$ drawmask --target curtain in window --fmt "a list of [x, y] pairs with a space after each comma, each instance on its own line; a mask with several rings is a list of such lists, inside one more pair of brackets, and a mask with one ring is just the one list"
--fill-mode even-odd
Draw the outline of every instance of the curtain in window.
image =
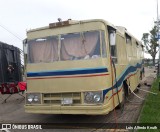
[[93, 55], [94, 52], [98, 52], [94, 54], [98, 55], [96, 54], [100, 55], [100, 47], [99, 36], [99, 32], [89, 32], [85, 33], [80, 35], [81, 34], [73, 34], [62, 36], [63, 38], [61, 41], [61, 60], [69, 60], [73, 59], [73, 57], [79, 58], [84, 57], [87, 55]]
[[57, 61], [58, 59], [58, 41], [55, 39], [46, 39], [48, 40], [40, 41], [32, 41], [29, 45], [29, 53], [30, 51], [29, 56], [30, 54], [29, 58], [29, 61], [32, 63], [49, 62]]

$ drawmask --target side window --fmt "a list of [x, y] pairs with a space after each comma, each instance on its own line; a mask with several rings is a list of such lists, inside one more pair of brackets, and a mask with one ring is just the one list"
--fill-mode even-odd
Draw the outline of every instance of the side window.
[[105, 34], [104, 31], [101, 31], [101, 35], [102, 49], [102, 57], [107, 57], [106, 46], [105, 38]]
[[109, 36], [110, 50], [111, 56], [114, 62], [117, 63], [117, 50], [116, 47], [117, 49], [116, 44], [116, 30], [112, 29], [108, 29]]
[[136, 40], [136, 47], [139, 48], [139, 44]]
[[131, 42], [131, 38], [127, 33], [126, 35], [126, 44], [132, 44]]
[[142, 53], [141, 51], [141, 56], [143, 59], [144, 55], [144, 47], [145, 46], [141, 45]]
[[133, 55], [134, 51], [133, 53], [133, 46], [135, 45], [132, 45], [132, 40], [131, 36], [130, 36], [126, 33], [125, 32], [125, 37], [127, 50], [127, 55], [130, 57], [135, 56]]

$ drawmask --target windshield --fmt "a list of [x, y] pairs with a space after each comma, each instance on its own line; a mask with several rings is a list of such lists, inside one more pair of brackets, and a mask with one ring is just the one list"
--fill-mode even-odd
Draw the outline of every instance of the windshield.
[[49, 37], [45, 38], [37, 39], [29, 41], [28, 48], [28, 62], [31, 63], [49, 62], [59, 61], [58, 60], [58, 38], [56, 37]]
[[62, 35], [61, 38], [61, 60], [70, 60], [87, 59], [96, 57], [100, 57], [100, 35], [99, 31], [95, 31], [93, 32], [89, 32], [73, 34]]
[[88, 59], [92, 59], [99, 58], [100, 56], [100, 36], [102, 36], [100, 31], [86, 31], [88, 32], [72, 33], [54, 36], [50, 37], [42, 38], [31, 40], [28, 43], [28, 62], [31, 63], [44, 63], [58, 61], [75, 60], [79, 60], [84, 59], [84, 60]]

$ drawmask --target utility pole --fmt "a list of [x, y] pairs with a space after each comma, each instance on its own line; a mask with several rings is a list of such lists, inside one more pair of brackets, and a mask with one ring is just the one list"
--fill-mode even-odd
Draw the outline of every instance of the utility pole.
[[159, 17], [158, 4], [158, 0], [157, 1], [157, 21], [158, 35], [158, 41], [159, 49], [159, 53], [158, 66], [158, 76], [160, 76], [160, 37], [159, 26], [160, 24]]

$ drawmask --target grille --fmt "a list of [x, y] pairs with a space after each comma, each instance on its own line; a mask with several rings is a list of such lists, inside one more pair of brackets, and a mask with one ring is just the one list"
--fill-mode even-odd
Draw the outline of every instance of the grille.
[[61, 100], [64, 98], [72, 98], [73, 100], [73, 104], [71, 105], [80, 104], [81, 104], [81, 94], [79, 93], [47, 93], [43, 94], [43, 103], [45, 104], [60, 105], [61, 105]]

